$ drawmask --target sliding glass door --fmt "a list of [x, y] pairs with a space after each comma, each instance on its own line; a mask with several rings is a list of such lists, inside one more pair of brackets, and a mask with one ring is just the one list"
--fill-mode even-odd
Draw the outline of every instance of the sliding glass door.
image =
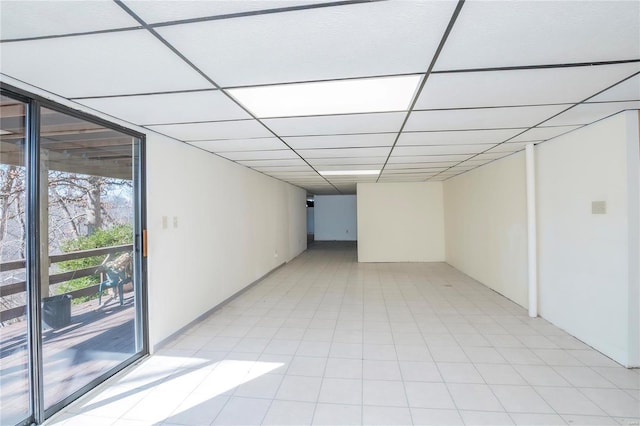
[[30, 416], [29, 365], [28, 339], [29, 331], [28, 323], [24, 320], [26, 312], [25, 273], [26, 241], [25, 222], [26, 192], [25, 137], [27, 104], [23, 102], [1, 95], [0, 100], [1, 121], [0, 126], [0, 324], [0, 424], [14, 424], [24, 421]]
[[26, 420], [39, 422], [145, 353], [145, 310], [143, 284], [143, 196], [142, 166], [143, 138], [139, 135], [43, 101], [31, 99], [21, 103], [4, 93], [2, 99], [2, 137], [0, 171], [0, 229], [1, 301], [2, 382], [0, 424], [16, 424]]

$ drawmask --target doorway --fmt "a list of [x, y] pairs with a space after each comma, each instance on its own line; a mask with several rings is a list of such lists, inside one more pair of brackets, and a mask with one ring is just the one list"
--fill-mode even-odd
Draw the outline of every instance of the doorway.
[[3, 88], [0, 98], [0, 354], [2, 367], [0, 371], [0, 425], [39, 423], [110, 376], [147, 353], [146, 328], [144, 233], [144, 135], [134, 132], [14, 89]]

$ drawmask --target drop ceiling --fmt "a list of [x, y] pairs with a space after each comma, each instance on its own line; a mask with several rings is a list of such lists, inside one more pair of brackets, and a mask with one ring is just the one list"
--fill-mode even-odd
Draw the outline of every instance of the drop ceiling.
[[[523, 149], [526, 144], [546, 141], [624, 110], [640, 108], [640, 1], [336, 1], [126, 1], [44, 2], [1, 1], [0, 62], [1, 76], [17, 79], [93, 109], [178, 140], [319, 194], [354, 193], [358, 182], [442, 181]], [[381, 170], [380, 174], [321, 175], [325, 171], [362, 171]]]

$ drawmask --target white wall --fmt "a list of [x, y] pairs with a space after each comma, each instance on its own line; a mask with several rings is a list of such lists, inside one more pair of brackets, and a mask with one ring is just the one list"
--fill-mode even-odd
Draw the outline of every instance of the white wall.
[[363, 262], [429, 262], [445, 260], [443, 191], [441, 182], [414, 182], [410, 183], [359, 183], [357, 187], [358, 241], [358, 261]]
[[[43, 97], [143, 133], [147, 133], [147, 194], [149, 331], [151, 348], [201, 315], [281, 264], [292, 259], [306, 249], [306, 191], [256, 172], [183, 143], [152, 133], [146, 129], [104, 114], [9, 77], [2, 76], [8, 83]], [[168, 228], [162, 229], [162, 216], [167, 216]], [[177, 228], [173, 227], [173, 216], [177, 218]]]
[[[151, 133], [147, 140], [147, 167], [149, 315], [150, 340], [152, 347], [215, 306], [281, 264], [291, 259], [306, 249], [306, 191], [271, 178], [192, 147]], [[162, 229], [162, 216], [168, 216], [169, 228]], [[178, 228], [173, 227], [173, 216], [178, 217]]]
[[[637, 317], [637, 295], [638, 277], [629, 276], [634, 267], [629, 262], [637, 262], [637, 232], [630, 236], [630, 231], [637, 228], [630, 225], [630, 211], [638, 206], [638, 151], [637, 112], [622, 113], [536, 147], [538, 240], [540, 315], [624, 365], [638, 365], [638, 360], [630, 358], [630, 354], [637, 351], [637, 332], [630, 329], [630, 318]], [[607, 214], [592, 214], [592, 201], [607, 201]], [[628, 161], [627, 155], [635, 155], [635, 161]], [[629, 297], [634, 294], [636, 298], [630, 303]]]
[[288, 192], [286, 200], [289, 212], [288, 217], [288, 223], [289, 249], [286, 259], [287, 262], [291, 260], [307, 249], [306, 226], [306, 191], [293, 185], [285, 184]]
[[314, 228], [316, 241], [355, 241], [357, 237], [356, 196], [352, 195], [316, 195], [314, 198]]
[[627, 130], [627, 165], [629, 188], [629, 274], [629, 293], [628, 297], [629, 305], [629, 358], [628, 365], [633, 366], [640, 366], [640, 111], [626, 112]]
[[528, 302], [526, 180], [524, 153], [521, 152], [450, 179], [444, 182], [446, 253], [446, 260], [449, 264], [526, 308]]
[[307, 223], [307, 234], [314, 234], [314, 220], [315, 222], [314, 213], [314, 207], [307, 207], [306, 211]]

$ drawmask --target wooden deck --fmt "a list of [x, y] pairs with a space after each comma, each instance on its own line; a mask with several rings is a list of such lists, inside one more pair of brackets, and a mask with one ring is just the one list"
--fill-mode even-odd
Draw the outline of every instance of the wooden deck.
[[[43, 363], [45, 382], [45, 406], [50, 406], [82, 387], [92, 380], [130, 357], [135, 351], [135, 337], [134, 322], [135, 314], [133, 293], [126, 293], [123, 306], [119, 305], [118, 297], [103, 296], [103, 306], [98, 306], [98, 299], [79, 304], [71, 304], [71, 323], [62, 329], [44, 329], [43, 334]], [[0, 400], [2, 408], [0, 424], [13, 424], [26, 417], [25, 407], [28, 403], [28, 357], [26, 336], [27, 322], [22, 321], [0, 329]]]

